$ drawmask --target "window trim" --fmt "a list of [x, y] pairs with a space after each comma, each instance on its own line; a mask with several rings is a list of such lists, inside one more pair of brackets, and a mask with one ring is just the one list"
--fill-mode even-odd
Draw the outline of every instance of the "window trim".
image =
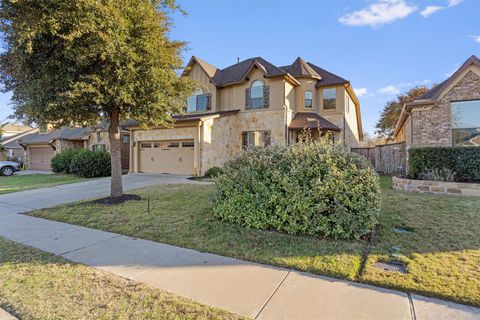
[[[313, 109], [313, 92], [310, 90], [305, 90], [304, 93], [304, 109]], [[311, 97], [312, 98], [307, 98], [307, 93], [310, 93]], [[310, 106], [307, 106], [307, 100], [311, 101], [310, 102]]]
[[[336, 110], [337, 108], [337, 88], [335, 87], [331, 88], [324, 88], [322, 93], [323, 109], [324, 110]], [[325, 98], [325, 92], [328, 90], [334, 90], [335, 94], [335, 97], [333, 98]], [[334, 107], [332, 108], [326, 108], [326, 100], [327, 102], [334, 101]]]
[[[209, 111], [209, 103], [208, 99], [210, 94], [201, 89], [196, 91], [192, 95], [187, 98], [187, 113], [204, 112]], [[205, 109], [200, 110], [198, 109], [199, 103], [199, 98], [203, 98], [204, 97], [205, 99]], [[188, 103], [191, 98], [195, 98], [195, 110], [190, 111]]]
[[[261, 79], [256, 79], [251, 83], [250, 88], [250, 96], [249, 109], [255, 110], [259, 109], [263, 109], [265, 104], [264, 90], [265, 84]], [[261, 88], [261, 93], [260, 97], [253, 98], [252, 95], [253, 90], [251, 89], [255, 87], [256, 88], [257, 87]], [[257, 100], [261, 101], [260, 106], [261, 107], [256, 106], [254, 107], [252, 102], [253, 100]], [[256, 85], [254, 85], [258, 83], [262, 84], [258, 86]]]
[[[271, 131], [269, 130], [252, 130], [248, 131], [242, 131], [241, 136], [242, 141], [241, 142], [243, 151], [244, 150], [253, 147], [265, 147], [271, 145]], [[261, 145], [250, 144], [250, 134], [253, 134], [257, 132], [260, 134], [264, 135], [267, 137], [267, 141], [261, 141], [264, 143]], [[247, 141], [245, 145], [244, 143], [244, 138], [245, 134]], [[266, 137], [262, 136], [262, 140]]]

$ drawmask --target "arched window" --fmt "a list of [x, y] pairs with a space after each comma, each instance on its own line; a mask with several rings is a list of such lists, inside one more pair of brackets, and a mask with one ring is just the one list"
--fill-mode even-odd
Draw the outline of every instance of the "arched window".
[[256, 80], [252, 82], [250, 90], [250, 107], [253, 109], [259, 109], [263, 108], [264, 104], [264, 85], [262, 81], [260, 80]]
[[304, 108], [309, 109], [311, 109], [313, 106], [313, 96], [312, 91], [307, 90], [307, 91], [304, 92]]
[[205, 92], [201, 89], [197, 89], [192, 96], [189, 97], [187, 101], [187, 112], [191, 112], [206, 111], [208, 108], [208, 95], [204, 93]]

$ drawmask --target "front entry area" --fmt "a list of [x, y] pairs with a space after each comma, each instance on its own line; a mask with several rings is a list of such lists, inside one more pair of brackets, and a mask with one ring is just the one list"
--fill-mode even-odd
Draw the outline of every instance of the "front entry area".
[[145, 173], [165, 173], [189, 175], [194, 175], [194, 148], [195, 150], [194, 140], [172, 140], [170, 141], [143, 141], [139, 142], [139, 171]]

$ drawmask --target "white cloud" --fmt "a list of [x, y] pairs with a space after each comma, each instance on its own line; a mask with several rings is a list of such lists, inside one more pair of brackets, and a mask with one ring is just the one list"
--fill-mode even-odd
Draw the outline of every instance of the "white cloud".
[[447, 0], [448, 2], [448, 6], [451, 7], [456, 6], [463, 2], [463, 0]]
[[436, 12], [444, 8], [440, 7], [441, 6], [427, 6], [422, 12], [421, 10], [421, 15], [426, 18], [427, 18]]
[[399, 94], [400, 92], [400, 90], [396, 87], [393, 85], [389, 85], [383, 88], [379, 89], [379, 93], [383, 94], [394, 95]]
[[354, 90], [355, 94], [359, 97], [362, 97], [368, 94], [368, 89], [366, 88], [354, 88]]
[[400, 19], [405, 18], [415, 11], [417, 7], [409, 4], [402, 0], [376, 0], [378, 1], [361, 10], [355, 11], [340, 17], [339, 22], [348, 26], [365, 26], [378, 27], [384, 24], [390, 23]]
[[475, 42], [480, 43], [480, 35], [476, 36], [473, 36]]

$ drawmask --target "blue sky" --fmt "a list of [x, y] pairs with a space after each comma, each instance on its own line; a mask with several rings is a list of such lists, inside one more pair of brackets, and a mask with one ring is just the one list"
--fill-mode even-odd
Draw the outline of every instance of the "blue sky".
[[[235, 63], [237, 58], [243, 59], [260, 56], [279, 66], [292, 63], [296, 57], [301, 56], [306, 60], [350, 80], [360, 99], [364, 129], [370, 133], [374, 132], [375, 123], [385, 103], [399, 93], [407, 90], [417, 84], [431, 85], [443, 80], [473, 54], [480, 56], [480, 0], [320, 0], [205, 0], [185, 1], [179, 0], [180, 6], [189, 13], [185, 16], [175, 12], [172, 16], [174, 26], [171, 32], [171, 38], [188, 42], [187, 51], [183, 54], [186, 60], [195, 55], [221, 68]], [[10, 114], [11, 110], [8, 106], [9, 94], [0, 96], [0, 121]]]

